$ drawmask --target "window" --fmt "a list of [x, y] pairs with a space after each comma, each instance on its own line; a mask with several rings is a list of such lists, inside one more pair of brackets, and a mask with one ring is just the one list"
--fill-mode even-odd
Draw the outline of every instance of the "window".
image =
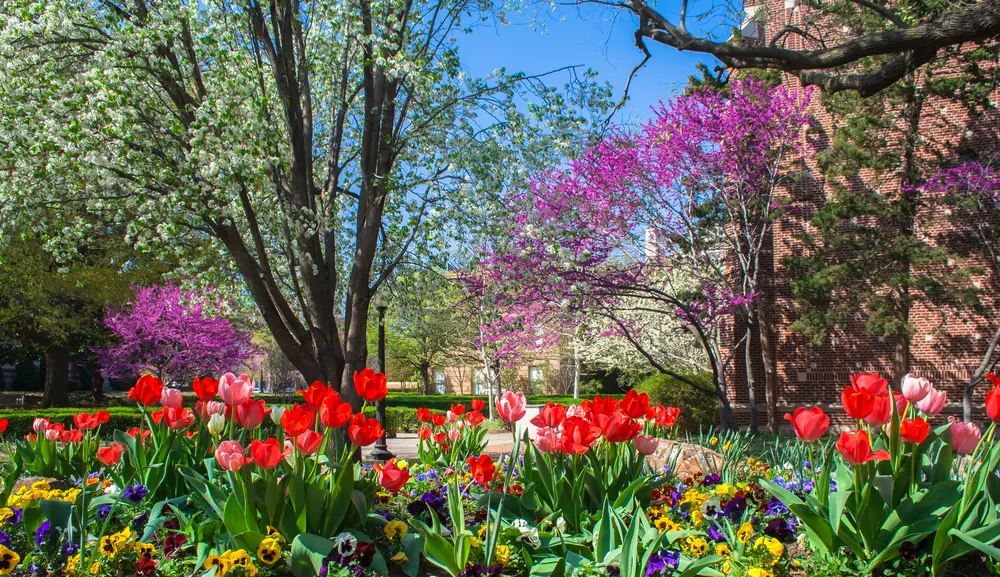
[[445, 387], [446, 386], [445, 373], [443, 369], [435, 369], [433, 376], [434, 389], [437, 394], [443, 394], [446, 392]]
[[485, 370], [482, 368], [475, 368], [472, 376], [473, 384], [473, 395], [487, 395], [487, 390]]
[[544, 378], [544, 372], [543, 367], [539, 366], [529, 366], [529, 380], [532, 386], [537, 386], [543, 384]]

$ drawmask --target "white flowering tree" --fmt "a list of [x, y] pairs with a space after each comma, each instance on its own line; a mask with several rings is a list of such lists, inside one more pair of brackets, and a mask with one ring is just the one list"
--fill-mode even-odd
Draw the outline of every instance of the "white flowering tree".
[[[431, 259], [449, 244], [443, 219], [456, 213], [448, 207], [498, 187], [533, 150], [560, 151], [585, 123], [573, 103], [563, 94], [586, 94], [592, 86], [589, 77], [574, 74], [570, 92], [548, 89], [538, 77], [498, 72], [486, 79], [467, 78], [458, 56], [456, 37], [467, 25], [491, 21], [501, 9], [483, 0], [335, 0], [312, 2], [227, 2], [8, 0], [0, 8], [0, 221], [43, 219], [52, 211], [84, 209], [128, 226], [128, 239], [139, 247], [185, 255], [188, 262], [223, 254], [231, 262], [233, 276], [242, 280], [278, 346], [305, 378], [335, 385], [366, 363], [368, 310], [371, 297], [402, 261]], [[58, 249], [70, 251], [90, 230], [83, 224], [63, 229]]]

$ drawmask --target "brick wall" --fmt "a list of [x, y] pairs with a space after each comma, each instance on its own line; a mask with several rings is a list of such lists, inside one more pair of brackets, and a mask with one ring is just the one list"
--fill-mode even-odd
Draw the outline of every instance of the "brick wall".
[[[834, 333], [823, 346], [811, 346], [805, 337], [787, 329], [796, 318], [789, 288], [789, 275], [780, 261], [788, 256], [801, 254], [804, 248], [796, 238], [831, 192], [831, 186], [807, 154], [808, 177], [786, 190], [793, 207], [775, 226], [771, 245], [773, 250], [773, 284], [765, 300], [775, 324], [779, 414], [791, 411], [797, 406], [819, 404], [838, 413], [840, 393], [853, 373], [874, 372], [889, 378], [892, 370], [895, 344], [891, 339], [866, 334], [860, 314], [845, 330]], [[944, 310], [919, 301], [912, 311], [911, 321], [917, 329], [911, 344], [912, 372], [930, 378], [937, 387], [948, 390], [949, 404], [946, 413], [959, 414], [963, 384], [980, 360], [1000, 319], [1000, 279], [989, 273], [971, 279], [983, 289], [982, 299], [993, 312], [985, 319], [965, 310]], [[970, 147], [982, 151], [996, 151], [1000, 122], [995, 111], [1000, 94], [995, 86], [990, 97], [994, 106], [990, 115], [972, 118], [953, 103], [931, 97], [924, 105], [920, 120], [920, 135], [948, 155], [958, 147]], [[747, 6], [764, 5], [765, 20], [761, 38], [768, 39], [768, 34], [801, 21], [804, 8], [789, 0], [747, 1]], [[748, 424], [746, 381], [742, 353], [737, 353], [729, 378], [738, 423]], [[918, 234], [936, 237], [946, 230], [961, 230], [963, 222], [954, 215], [925, 213], [919, 217]], [[860, 173], [855, 186], [876, 186], [888, 195], [898, 190], [899, 175]], [[948, 247], [960, 257], [949, 266], [964, 267], [979, 263], [969, 245], [958, 241]], [[755, 366], [760, 425], [766, 424], [763, 366]], [[822, 128], [830, 131], [833, 122], [815, 95], [810, 110]], [[801, 37], [787, 36], [785, 46], [794, 49], [810, 48]], [[800, 88], [797, 79], [787, 76], [784, 81], [791, 88]], [[755, 340], [751, 351], [756, 363], [760, 363], [758, 344]], [[981, 404], [986, 387], [980, 386], [975, 399]]]

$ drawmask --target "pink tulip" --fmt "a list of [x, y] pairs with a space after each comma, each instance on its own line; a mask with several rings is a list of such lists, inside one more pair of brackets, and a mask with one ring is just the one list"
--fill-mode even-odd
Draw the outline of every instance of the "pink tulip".
[[539, 427], [534, 433], [533, 441], [538, 449], [543, 452], [548, 453], [559, 451], [561, 447], [561, 434], [555, 429], [551, 427]]
[[635, 447], [639, 454], [644, 455], [650, 455], [654, 453], [657, 448], [659, 443], [657, 438], [651, 436], [639, 435], [634, 440]]
[[945, 391], [939, 390], [932, 388], [925, 397], [916, 403], [917, 408], [922, 412], [929, 415], [938, 414], [944, 407], [946, 403], [947, 395]]
[[447, 421], [453, 423], [459, 420], [459, 416], [451, 410], [447, 410]]
[[958, 455], [966, 455], [974, 451], [978, 444], [981, 438], [981, 432], [977, 425], [973, 423], [958, 421], [953, 417], [949, 417], [949, 421], [951, 425], [949, 429], [950, 440], [954, 453]]
[[49, 428], [44, 431], [45, 438], [49, 441], [57, 441], [60, 439], [61, 431], [53, 428]]
[[37, 418], [33, 420], [32, 429], [37, 434], [42, 434], [48, 429], [50, 422], [47, 418]]
[[220, 378], [219, 387], [219, 393], [226, 405], [231, 407], [242, 405], [250, 396], [252, 392], [252, 382], [248, 376], [242, 375], [238, 378], [231, 373], [227, 373]]
[[905, 399], [911, 403], [916, 403], [926, 397], [933, 387], [931, 382], [925, 378], [914, 377], [908, 374], [902, 378], [901, 387], [901, 391]]
[[453, 443], [457, 441], [461, 434], [461, 430], [454, 428], [448, 431], [448, 436], [449, 440]]
[[496, 402], [496, 408], [501, 418], [510, 423], [515, 423], [522, 419], [526, 413], [526, 400], [524, 394], [520, 392], [515, 393], [507, 390]]
[[223, 441], [218, 447], [215, 452], [215, 456], [218, 463], [224, 470], [231, 471], [238, 471], [246, 462], [242, 446], [236, 441]]
[[170, 388], [164, 387], [161, 393], [160, 405], [164, 407], [179, 407], [183, 405], [183, 397], [181, 391], [175, 388]]
[[224, 414], [226, 407], [226, 403], [219, 401], [210, 401], [205, 404], [205, 410], [207, 415], [209, 416], [217, 414]]
[[897, 391], [893, 391], [893, 395], [896, 407], [897, 414], [901, 417], [904, 415], [909, 404], [905, 397], [901, 393]]
[[242, 427], [252, 429], [258, 427], [264, 420], [271, 410], [267, 408], [264, 399], [248, 400], [234, 409], [234, 416], [237, 423]]
[[567, 418], [575, 417], [586, 418], [586, 410], [580, 405], [573, 405], [567, 408], [565, 417]]

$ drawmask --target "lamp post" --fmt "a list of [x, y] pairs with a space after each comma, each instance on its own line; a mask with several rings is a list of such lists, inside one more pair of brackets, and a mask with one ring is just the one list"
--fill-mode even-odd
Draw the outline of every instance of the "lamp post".
[[[385, 356], [385, 313], [388, 307], [381, 295], [377, 294], [374, 300], [374, 305], [378, 313], [378, 336], [377, 349], [378, 371], [384, 374], [386, 369]], [[371, 458], [377, 461], [384, 462], [395, 457], [387, 448], [385, 429], [386, 418], [385, 399], [376, 402], [376, 416], [378, 421], [383, 428], [383, 434], [376, 443], [371, 453]]]

